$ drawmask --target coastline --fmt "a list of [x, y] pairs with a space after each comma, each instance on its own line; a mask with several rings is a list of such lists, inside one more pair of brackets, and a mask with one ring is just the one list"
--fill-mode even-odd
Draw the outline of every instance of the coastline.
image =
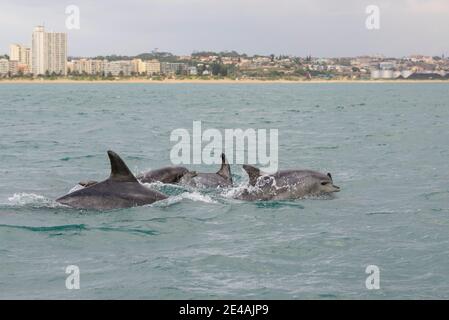
[[324, 80], [320, 79], [310, 80], [284, 80], [286, 79], [274, 80], [246, 79], [242, 80], [224, 79], [211, 79], [207, 80], [203, 79], [172, 79], [156, 80], [131, 78], [131, 79], [98, 80], [84, 80], [62, 79], [56, 79], [52, 80], [48, 79], [19, 79], [15, 80], [7, 79], [0, 79], [0, 84], [77, 84], [93, 84], [97, 83], [104, 84], [136, 84], [140, 83], [145, 84], [180, 84], [184, 83], [189, 84], [312, 84], [335, 83], [349, 83], [377, 84], [409, 83], [449, 83], [449, 80], [366, 80]]

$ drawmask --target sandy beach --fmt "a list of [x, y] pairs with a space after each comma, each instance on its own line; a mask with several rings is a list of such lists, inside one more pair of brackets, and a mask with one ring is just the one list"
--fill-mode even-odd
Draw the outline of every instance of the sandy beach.
[[330, 83], [386, 83], [390, 84], [399, 83], [449, 83], [449, 80], [322, 80], [318, 79], [308, 80], [271, 80], [249, 79], [238, 80], [226, 79], [212, 79], [208, 80], [202, 79], [173, 79], [155, 80], [147, 79], [131, 78], [129, 79], [99, 80], [85, 80], [63, 79], [57, 79], [53, 80], [47, 79], [0, 79], [0, 84], [77, 84], [75, 83], [86, 84], [104, 83], [108, 84], [127, 83], [161, 84], [241, 84], [307, 84]]

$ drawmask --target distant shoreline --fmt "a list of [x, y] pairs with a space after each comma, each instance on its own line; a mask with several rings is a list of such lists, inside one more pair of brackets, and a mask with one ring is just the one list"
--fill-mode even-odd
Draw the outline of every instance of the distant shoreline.
[[212, 79], [208, 80], [202, 79], [167, 79], [161, 80], [139, 79], [125, 79], [103, 80], [84, 80], [62, 79], [57, 79], [53, 80], [47, 79], [36, 79], [32, 80], [24, 79], [13, 80], [9, 79], [0, 79], [0, 84], [77, 84], [93, 84], [97, 83], [104, 84], [126, 84], [124, 83], [135, 84], [139, 83], [146, 84], [180, 84], [184, 83], [189, 84], [306, 84], [329, 83], [380, 83], [384, 84], [403, 83], [449, 83], [449, 80], [385, 80], [324, 80], [320, 79], [310, 80], [284, 80], [286, 79], [276, 80], [244, 79], [243, 80], [223, 79]]

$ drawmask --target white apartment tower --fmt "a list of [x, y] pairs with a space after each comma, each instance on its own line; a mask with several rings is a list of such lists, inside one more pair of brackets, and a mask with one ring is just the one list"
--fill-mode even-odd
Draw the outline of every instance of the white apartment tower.
[[46, 61], [46, 56], [49, 53], [46, 53], [45, 35], [44, 26], [39, 26], [34, 29], [32, 36], [32, 72], [34, 75], [45, 74], [46, 69], [47, 69], [45, 61]]
[[65, 75], [67, 74], [67, 34], [65, 33], [45, 32], [44, 27], [42, 26], [37, 26], [34, 30], [32, 36], [32, 73], [35, 75], [42, 75], [47, 72], [51, 74], [53, 73]]

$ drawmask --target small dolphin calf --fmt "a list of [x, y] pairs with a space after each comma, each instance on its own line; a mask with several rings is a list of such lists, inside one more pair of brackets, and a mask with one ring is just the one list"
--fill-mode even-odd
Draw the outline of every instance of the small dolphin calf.
[[159, 182], [166, 183], [178, 183], [183, 176], [185, 174], [189, 172], [187, 168], [179, 166], [170, 166], [168, 167], [164, 167], [156, 170], [152, 170], [142, 174], [138, 175], [137, 178], [140, 182], [145, 183]]
[[164, 194], [149, 189], [141, 185], [134, 176], [120, 157], [114, 151], [108, 151], [111, 167], [111, 173], [109, 178], [101, 182], [93, 182], [85, 188], [80, 190], [75, 191], [57, 199], [56, 202], [78, 209], [88, 209], [107, 210], [119, 208], [125, 208], [150, 204], [156, 201], [162, 200], [168, 198]]
[[182, 177], [179, 182], [179, 184], [193, 187], [208, 188], [227, 187], [232, 186], [232, 178], [229, 164], [227, 161], [224, 152], [221, 155], [222, 162], [221, 167], [219, 171], [215, 173], [201, 173], [191, 172], [185, 173]]
[[236, 197], [242, 200], [282, 200], [303, 198], [307, 196], [314, 196], [324, 194], [328, 194], [340, 191], [339, 187], [334, 185], [330, 172], [326, 175], [319, 172], [308, 170], [287, 170], [279, 171], [271, 175], [265, 174], [259, 169], [249, 165], [244, 165], [243, 168], [248, 173], [249, 179], [249, 183], [253, 188], [245, 188], [242, 193]]

